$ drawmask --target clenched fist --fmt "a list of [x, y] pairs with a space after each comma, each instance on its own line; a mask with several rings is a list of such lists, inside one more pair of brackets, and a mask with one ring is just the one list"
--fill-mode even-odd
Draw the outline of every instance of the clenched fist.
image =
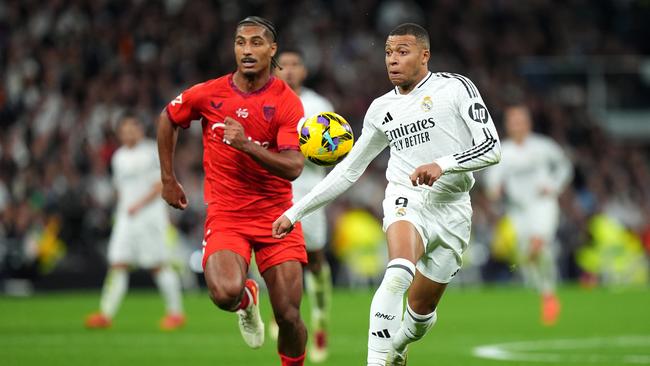
[[223, 141], [227, 144], [238, 150], [242, 150], [245, 144], [249, 142], [249, 139], [245, 136], [245, 132], [243, 126], [239, 122], [229, 116], [224, 119], [224, 134]]
[[410, 179], [414, 187], [415, 186], [422, 185], [427, 184], [425, 185], [431, 186], [440, 178], [442, 174], [442, 170], [438, 164], [434, 162], [435, 163], [426, 164], [419, 167], [410, 175]]

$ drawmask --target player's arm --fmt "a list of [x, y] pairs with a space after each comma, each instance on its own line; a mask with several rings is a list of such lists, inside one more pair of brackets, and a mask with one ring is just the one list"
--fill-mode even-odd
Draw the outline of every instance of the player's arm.
[[224, 121], [224, 142], [228, 144], [232, 147], [244, 152], [250, 156], [272, 174], [291, 181], [295, 180], [301, 174], [304, 164], [304, 157], [299, 151], [290, 149], [273, 152], [265, 148], [246, 137], [243, 126], [238, 122], [232, 118], [226, 117]]
[[503, 185], [505, 172], [505, 168], [502, 163], [487, 169], [484, 177], [485, 187], [485, 191], [488, 198], [493, 201], [499, 201], [503, 195]]
[[171, 121], [165, 109], [160, 115], [158, 120], [157, 137], [158, 153], [160, 162], [161, 176], [161, 194], [163, 199], [171, 206], [178, 209], [185, 209], [187, 206], [187, 200], [183, 188], [176, 178], [173, 166], [174, 162], [174, 155], [178, 134], [178, 126]]
[[357, 181], [370, 163], [378, 154], [388, 146], [386, 137], [371, 123], [368, 112], [361, 135], [346, 158], [340, 163], [318, 184], [306, 195], [274, 222], [272, 232], [274, 238], [282, 238], [291, 231], [294, 224], [315, 211], [331, 202], [350, 187], [353, 183]]
[[152, 185], [150, 190], [139, 200], [132, 205], [128, 210], [129, 215], [133, 215], [152, 202], [156, 199], [161, 196], [162, 188], [162, 182], [157, 182]]
[[185, 128], [189, 127], [192, 120], [196, 120], [200, 118], [200, 114], [194, 110], [193, 105], [197, 99], [199, 99], [203, 83], [199, 83], [184, 91], [168, 104], [159, 116], [157, 130], [157, 138], [158, 152], [160, 163], [160, 170], [162, 186], [161, 191], [162, 198], [171, 206], [178, 209], [185, 209], [187, 206], [187, 200], [182, 186], [178, 181], [174, 172], [174, 154], [179, 131], [179, 127]]
[[553, 180], [550, 182], [551, 186], [547, 188], [550, 190], [549, 194], [558, 195], [565, 189], [573, 177], [573, 166], [571, 161], [562, 148], [555, 142], [549, 139], [546, 151], [548, 153], [549, 163], [552, 168]]
[[469, 79], [463, 78], [462, 82], [459, 80], [456, 108], [461, 121], [466, 125], [471, 135], [475, 145], [470, 148], [437, 159], [432, 163], [418, 167], [410, 177], [413, 185], [426, 184], [430, 186], [442, 175], [447, 174], [479, 170], [498, 163], [501, 157], [501, 147], [497, 132], [491, 117], [477, 89]]

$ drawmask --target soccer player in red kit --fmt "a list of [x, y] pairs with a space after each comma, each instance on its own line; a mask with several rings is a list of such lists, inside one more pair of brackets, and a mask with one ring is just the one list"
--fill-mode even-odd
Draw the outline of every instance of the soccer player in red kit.
[[286, 83], [272, 76], [271, 72], [277, 47], [275, 29], [272, 23], [261, 17], [247, 17], [237, 25], [234, 46], [237, 68], [234, 73], [194, 85], [168, 104], [159, 117], [158, 143], [163, 185], [162, 197], [173, 207], [183, 209], [188, 205], [185, 194], [173, 171], [173, 156], [179, 127], [187, 128], [192, 121], [200, 120], [203, 129], [206, 217], [203, 258], [204, 274], [212, 301], [221, 309], [238, 313], [240, 331], [247, 344], [253, 348], [261, 347], [264, 340], [264, 325], [259, 314], [257, 282], [246, 278], [252, 250], [260, 271], [267, 285], [274, 314], [279, 326], [278, 350], [283, 366], [304, 365], [306, 330], [299, 311], [302, 289], [302, 265], [308, 261], [301, 230], [295, 230], [283, 240], [272, 238], [270, 229], [274, 220], [293, 204], [291, 182], [301, 174], [304, 160], [298, 146], [297, 124], [304, 114], [301, 101]]

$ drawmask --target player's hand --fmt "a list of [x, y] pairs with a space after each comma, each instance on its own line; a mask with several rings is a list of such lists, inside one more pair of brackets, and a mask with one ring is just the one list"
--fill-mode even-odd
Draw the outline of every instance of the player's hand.
[[433, 186], [434, 182], [438, 180], [442, 174], [442, 170], [438, 164], [434, 162], [435, 163], [426, 164], [419, 167], [409, 176], [413, 186], [424, 185]]
[[236, 149], [242, 150], [243, 146], [250, 141], [245, 135], [245, 132], [243, 127], [239, 122], [229, 116], [224, 119], [224, 133], [223, 142], [231, 146]]
[[551, 187], [547, 186], [543, 186], [540, 190], [540, 195], [544, 197], [551, 196], [553, 196], [555, 192], [554, 191]]
[[284, 215], [275, 220], [272, 226], [272, 236], [277, 239], [282, 239], [293, 230], [293, 225], [289, 219]]
[[128, 208], [128, 212], [129, 216], [132, 216], [136, 214], [140, 211], [143, 206], [139, 202], [135, 204]]
[[171, 206], [177, 209], [185, 209], [188, 205], [186, 196], [182, 186], [178, 181], [174, 180], [167, 183], [163, 183], [162, 191], [161, 194], [163, 199]]

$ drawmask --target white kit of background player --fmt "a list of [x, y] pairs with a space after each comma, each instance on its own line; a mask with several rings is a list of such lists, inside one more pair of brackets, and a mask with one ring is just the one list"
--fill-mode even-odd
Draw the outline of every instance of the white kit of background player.
[[112, 156], [113, 180], [118, 196], [114, 225], [108, 247], [108, 259], [110, 267], [103, 286], [99, 312], [89, 315], [86, 320], [86, 326], [90, 328], [105, 328], [110, 326], [128, 288], [129, 270], [134, 267], [150, 270], [154, 280], [164, 298], [167, 313], [160, 323], [161, 328], [167, 330], [176, 329], [184, 324], [180, 283], [177, 273], [169, 265], [169, 254], [166, 245], [166, 231], [169, 224], [168, 209], [160, 194], [161, 188], [159, 163], [156, 143], [144, 137], [143, 127], [135, 117], [127, 116], [122, 118], [118, 127], [118, 136], [123, 144]]

